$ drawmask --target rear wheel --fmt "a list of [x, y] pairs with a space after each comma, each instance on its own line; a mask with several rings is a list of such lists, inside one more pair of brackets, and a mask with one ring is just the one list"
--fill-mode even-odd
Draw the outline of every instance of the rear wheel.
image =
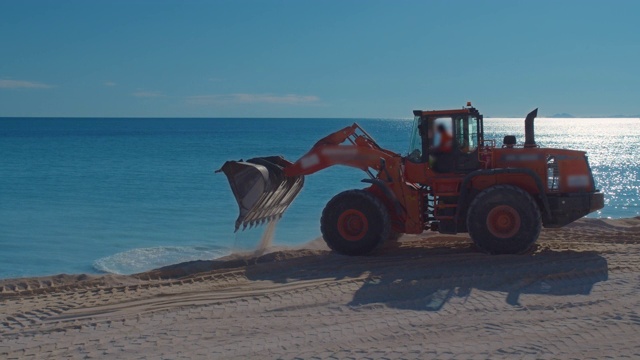
[[388, 240], [390, 242], [397, 242], [403, 235], [403, 233], [399, 232], [397, 232], [392, 229], [389, 233]]
[[371, 193], [363, 190], [349, 190], [334, 196], [327, 204], [322, 214], [321, 221], [321, 231], [328, 246], [336, 252], [347, 255], [364, 255], [370, 253], [378, 247], [390, 236], [390, 222], [387, 210], [381, 201]]
[[478, 194], [469, 207], [467, 222], [468, 231], [472, 239], [479, 248], [486, 252], [494, 254], [516, 254], [524, 252], [530, 248], [538, 238], [541, 228], [541, 217], [539, 209], [536, 203], [528, 193], [518, 187], [506, 185], [498, 185], [487, 189]]

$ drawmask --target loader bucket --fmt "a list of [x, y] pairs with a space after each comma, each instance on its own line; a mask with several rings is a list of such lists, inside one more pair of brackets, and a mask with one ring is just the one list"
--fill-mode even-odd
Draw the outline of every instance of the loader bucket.
[[304, 176], [285, 176], [283, 169], [292, 163], [279, 156], [252, 158], [246, 161], [228, 161], [216, 172], [222, 172], [226, 175], [233, 193], [239, 206], [240, 212], [235, 224], [235, 232], [242, 225], [244, 230], [247, 226], [251, 227], [281, 217], [303, 187], [304, 181]]

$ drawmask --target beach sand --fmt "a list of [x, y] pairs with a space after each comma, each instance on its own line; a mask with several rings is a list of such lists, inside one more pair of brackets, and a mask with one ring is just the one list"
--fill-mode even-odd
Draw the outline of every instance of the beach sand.
[[169, 358], [238, 358], [414, 358], [418, 359], [555, 358], [567, 359], [640, 357], [640, 217], [614, 220], [583, 219], [562, 229], [544, 229], [534, 251], [527, 255], [488, 256], [475, 249], [467, 236], [446, 236], [433, 233], [402, 237], [398, 243], [390, 244], [373, 256], [349, 257], [330, 253], [320, 238], [300, 249], [271, 248], [259, 256], [234, 255], [218, 260], [180, 264], [132, 276], [65, 275], [0, 281], [0, 358]]

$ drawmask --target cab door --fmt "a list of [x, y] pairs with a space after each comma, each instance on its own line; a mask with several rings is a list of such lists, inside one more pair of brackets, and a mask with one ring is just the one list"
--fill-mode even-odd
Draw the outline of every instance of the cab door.
[[453, 119], [454, 136], [455, 138], [453, 151], [455, 159], [455, 172], [469, 172], [478, 169], [480, 165], [478, 154], [479, 140], [479, 119], [473, 116], [461, 116]]

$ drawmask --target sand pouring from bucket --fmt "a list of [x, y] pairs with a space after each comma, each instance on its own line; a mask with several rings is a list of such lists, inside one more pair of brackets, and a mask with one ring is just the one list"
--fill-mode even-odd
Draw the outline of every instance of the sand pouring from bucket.
[[240, 212], [235, 224], [235, 232], [242, 225], [244, 230], [247, 226], [251, 227], [272, 220], [279, 219], [303, 187], [304, 181], [304, 176], [285, 176], [283, 169], [292, 163], [279, 156], [253, 158], [246, 161], [228, 161], [216, 172], [222, 172], [226, 175], [239, 207]]

